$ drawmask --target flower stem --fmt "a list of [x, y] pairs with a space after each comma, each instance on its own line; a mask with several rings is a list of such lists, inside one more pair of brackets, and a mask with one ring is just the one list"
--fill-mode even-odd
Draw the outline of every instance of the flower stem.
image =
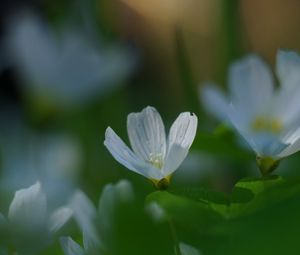
[[176, 231], [173, 221], [170, 218], [168, 221], [172, 237], [174, 244], [175, 251], [175, 255], [181, 255], [180, 247], [179, 246], [179, 242]]

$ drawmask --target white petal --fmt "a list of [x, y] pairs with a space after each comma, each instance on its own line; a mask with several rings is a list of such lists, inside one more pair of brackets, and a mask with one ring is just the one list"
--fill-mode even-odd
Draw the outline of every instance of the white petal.
[[286, 88], [290, 88], [296, 86], [300, 86], [300, 57], [296, 52], [290, 51], [278, 50], [277, 55], [276, 66], [276, 70], [281, 86]]
[[110, 235], [113, 228], [113, 225], [114, 221], [113, 221], [115, 210], [114, 212], [116, 202], [115, 199], [115, 194], [114, 187], [112, 184], [108, 184], [104, 186], [102, 193], [100, 197], [98, 209], [99, 221], [100, 230], [102, 234], [100, 235], [105, 237]]
[[188, 154], [189, 149], [195, 137], [197, 129], [197, 124], [198, 120], [196, 114], [185, 112], [180, 114], [171, 127], [168, 139], [168, 151], [163, 168], [163, 173], [165, 177], [170, 174], [176, 170]]
[[116, 193], [117, 193], [119, 198], [122, 202], [126, 202], [131, 201], [134, 199], [134, 193], [132, 185], [129, 181], [125, 180], [120, 180], [115, 186]]
[[127, 129], [129, 138], [133, 151], [142, 159], [146, 161], [150, 161], [151, 155], [161, 155], [162, 158], [164, 158], [166, 153], [166, 138], [164, 126], [160, 115], [155, 108], [148, 106], [142, 112], [136, 113], [129, 113], [127, 120]]
[[197, 129], [198, 118], [197, 117], [194, 113], [189, 112], [185, 112], [180, 114], [172, 125], [170, 131], [168, 139], [168, 144], [169, 148], [174, 144], [176, 144], [189, 149], [195, 137]]
[[204, 106], [208, 112], [214, 115], [221, 120], [228, 120], [228, 107], [229, 103], [225, 98], [224, 94], [215, 86], [211, 84], [205, 84], [204, 86], [200, 88], [200, 95], [202, 102]]
[[299, 151], [300, 149], [300, 128], [299, 123], [298, 121], [297, 125], [294, 130], [292, 129], [281, 137], [281, 139], [284, 143], [291, 144], [280, 153], [279, 157], [286, 157]]
[[200, 255], [201, 253], [195, 248], [187, 244], [181, 242], [179, 245], [180, 250], [182, 255]]
[[98, 235], [97, 230], [95, 226], [96, 214], [97, 214], [96, 209], [90, 200], [82, 191], [78, 190], [73, 196], [70, 201], [70, 207], [72, 208], [74, 217], [75, 219], [82, 231], [84, 231], [90, 243], [97, 245], [100, 243], [100, 239]]
[[61, 245], [65, 255], [84, 255], [84, 251], [81, 246], [72, 240], [72, 238], [68, 237], [61, 237], [60, 240]]
[[294, 124], [294, 122], [299, 120], [300, 104], [299, 100], [300, 96], [300, 86], [293, 86], [295, 87], [281, 88], [279, 92], [274, 99], [272, 107], [269, 111], [274, 117], [275, 118], [281, 121], [285, 127], [289, 127], [289, 126]]
[[160, 170], [155, 168], [147, 162], [143, 162], [140, 158], [136, 156], [113, 130], [109, 127], [106, 130], [104, 144], [116, 160], [130, 170], [142, 175], [148, 178], [156, 179], [160, 179], [161, 175], [161, 171]]
[[243, 137], [250, 147], [254, 150], [257, 155], [262, 156], [271, 156], [278, 157], [278, 153], [279, 154], [289, 145], [281, 141], [281, 137], [276, 135], [271, 134], [266, 132], [261, 132], [257, 133], [252, 131], [249, 125], [250, 125], [249, 120], [243, 116], [232, 104], [229, 110], [229, 115], [232, 123], [241, 136]]
[[53, 233], [58, 231], [71, 217], [73, 213], [72, 209], [71, 209], [67, 207], [61, 207], [54, 211], [50, 217], [49, 227], [51, 232]]
[[176, 171], [178, 167], [179, 167], [186, 157], [188, 153], [189, 149], [187, 148], [185, 148], [177, 144], [173, 144], [168, 151], [167, 157], [166, 157], [162, 172], [163, 172], [163, 177], [166, 177]]
[[33, 185], [28, 188], [16, 191], [15, 195], [11, 204], [9, 208], [8, 217], [9, 221], [15, 224], [20, 225], [23, 227], [40, 227], [46, 223], [47, 209], [46, 195], [44, 193], [41, 189], [41, 185], [38, 181], [37, 183]]
[[134, 197], [133, 189], [131, 184], [125, 180], [120, 180], [116, 185], [111, 184], [105, 185], [99, 201], [99, 207], [98, 212], [101, 225], [101, 230], [104, 234], [112, 231], [113, 227], [114, 220], [114, 216], [117, 204], [122, 203], [130, 202]]
[[251, 115], [261, 110], [270, 99], [273, 93], [273, 81], [271, 72], [267, 65], [258, 57], [254, 55], [250, 55], [244, 59], [235, 63], [230, 67], [229, 76], [229, 81], [230, 89], [232, 96], [232, 103], [243, 112], [248, 115]]
[[167, 216], [165, 210], [160, 206], [159, 206], [157, 202], [152, 202], [145, 207], [146, 211], [156, 223], [161, 223], [167, 220]]
[[284, 149], [278, 156], [278, 157], [283, 158], [293, 154], [299, 151], [300, 149], [300, 139], [298, 139], [295, 143], [291, 144]]

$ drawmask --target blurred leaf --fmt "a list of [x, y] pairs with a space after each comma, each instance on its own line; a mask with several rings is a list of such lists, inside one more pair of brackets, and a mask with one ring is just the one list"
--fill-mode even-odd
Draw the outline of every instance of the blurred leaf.
[[251, 201], [248, 207], [243, 208], [251, 211], [255, 207], [260, 209], [252, 213], [222, 223], [216, 227], [216, 233], [222, 233], [223, 238], [222, 242], [215, 243], [218, 247], [217, 251], [207, 254], [220, 254], [227, 255], [241, 254], [246, 255], [251, 254], [266, 255], [270, 254], [274, 255], [279, 254], [298, 254], [300, 249], [299, 240], [300, 230], [299, 226], [300, 222], [299, 216], [300, 210], [300, 184], [299, 180], [284, 181], [280, 178], [274, 178], [274, 180], [250, 182], [240, 182], [241, 186], [246, 186], [256, 192], [255, 199]]
[[177, 223], [184, 226], [188, 228], [195, 228], [199, 230], [204, 229], [217, 222], [221, 221], [222, 217], [210, 207], [210, 204], [204, 200], [202, 201], [196, 201], [190, 198], [178, 195], [175, 195], [168, 192], [162, 191], [164, 192], [158, 191], [151, 194], [147, 197], [147, 203], [155, 202], [164, 209], [167, 215], [168, 216]]
[[272, 202], [268, 198], [267, 194], [267, 190], [271, 188], [279, 185], [285, 182], [281, 176], [267, 176], [269, 177], [257, 178], [246, 178], [241, 180], [234, 186], [231, 197], [230, 212], [229, 217], [233, 217], [238, 216], [242, 214], [247, 214], [257, 210], [266, 205], [266, 204]]

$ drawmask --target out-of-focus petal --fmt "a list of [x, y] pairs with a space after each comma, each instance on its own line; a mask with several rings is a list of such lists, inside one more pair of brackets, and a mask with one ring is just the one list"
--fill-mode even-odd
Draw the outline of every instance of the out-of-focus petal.
[[58, 231], [71, 217], [73, 213], [73, 210], [67, 207], [60, 207], [51, 214], [49, 224], [49, 231], [53, 233]]
[[69, 237], [61, 237], [60, 240], [61, 245], [65, 255], [84, 255], [84, 251], [81, 246], [74, 241]]
[[228, 107], [229, 103], [225, 98], [224, 94], [214, 85], [210, 84], [206, 84], [206, 85], [200, 88], [200, 95], [203, 105], [209, 113], [210, 113], [214, 115], [218, 118], [223, 121], [228, 119]]
[[187, 244], [181, 242], [179, 245], [180, 250], [182, 255], [200, 255], [201, 253], [195, 248]]
[[277, 73], [280, 84], [283, 88], [291, 88], [295, 86], [300, 86], [300, 55], [293, 51], [278, 50], [277, 54], [276, 65], [276, 73]]
[[97, 215], [96, 209], [90, 200], [82, 191], [78, 190], [73, 196], [70, 201], [70, 207], [73, 211], [73, 213], [74, 217], [80, 228], [86, 235], [86, 236], [91, 244], [92, 243], [96, 245], [100, 244], [100, 239], [98, 235], [97, 230], [95, 226], [96, 215]]
[[41, 189], [41, 185], [38, 181], [37, 183], [33, 185], [28, 188], [16, 191], [15, 195], [11, 204], [9, 208], [8, 214], [8, 218], [10, 222], [18, 226], [23, 227], [39, 227], [43, 226], [46, 222], [47, 212], [47, 207], [46, 196]]
[[261, 111], [266, 104], [271, 98], [273, 94], [274, 85], [272, 76], [271, 72], [269, 68], [258, 56], [254, 55], [250, 55], [242, 60], [235, 63], [230, 67], [229, 74], [229, 82], [232, 102], [240, 111], [249, 116]]

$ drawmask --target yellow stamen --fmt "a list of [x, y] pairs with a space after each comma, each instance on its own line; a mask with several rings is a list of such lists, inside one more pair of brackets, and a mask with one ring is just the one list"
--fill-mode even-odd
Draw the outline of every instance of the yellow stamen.
[[163, 166], [163, 157], [161, 153], [160, 154], [156, 154], [150, 153], [149, 159], [149, 163], [156, 167], [156, 168], [161, 169]]
[[258, 117], [252, 122], [251, 127], [252, 131], [257, 132], [270, 132], [274, 134], [276, 134], [280, 132], [283, 128], [283, 126], [282, 122], [278, 119], [273, 119], [261, 117]]

